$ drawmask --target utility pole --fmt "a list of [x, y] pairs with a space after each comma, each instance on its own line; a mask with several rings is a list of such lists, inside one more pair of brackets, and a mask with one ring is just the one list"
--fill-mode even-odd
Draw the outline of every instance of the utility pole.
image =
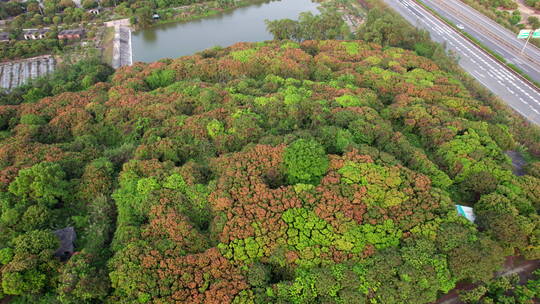
[[526, 30], [521, 30], [517, 36], [518, 39], [527, 39], [522, 49], [521, 50], [520, 54], [524, 54], [523, 53], [528, 44], [530, 39], [533, 38], [540, 38], [540, 29], [532, 30], [524, 29]]
[[523, 52], [528, 44], [530, 39], [533, 35], [533, 34], [532, 30], [529, 34], [525, 44], [524, 45], [524, 46], [521, 51], [520, 54], [523, 54]]

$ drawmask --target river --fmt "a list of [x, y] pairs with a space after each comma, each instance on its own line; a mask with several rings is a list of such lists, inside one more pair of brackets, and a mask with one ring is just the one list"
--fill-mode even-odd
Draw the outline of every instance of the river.
[[152, 28], [132, 33], [132, 43], [133, 61], [152, 62], [164, 58], [174, 58], [192, 54], [216, 46], [228, 46], [237, 42], [251, 42], [271, 40], [273, 36], [266, 31], [265, 19], [273, 20], [287, 18], [296, 19], [301, 12], [309, 11], [318, 14], [318, 4], [308, 0], [282, 0], [262, 3], [236, 9], [232, 11], [206, 18], [188, 22], [163, 24]]

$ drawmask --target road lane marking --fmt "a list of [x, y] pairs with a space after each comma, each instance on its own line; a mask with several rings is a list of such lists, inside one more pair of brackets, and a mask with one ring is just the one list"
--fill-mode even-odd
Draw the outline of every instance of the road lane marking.
[[[454, 34], [446, 35], [443, 33], [453, 33], [448, 30], [448, 26], [439, 20], [434, 20], [430, 14], [425, 14], [423, 7], [416, 10], [425, 18], [421, 19], [416, 18], [418, 22], [417, 26], [421, 26], [429, 31], [430, 28], [435, 39], [445, 41], [451, 46], [460, 45], [455, 48], [463, 57], [469, 57], [471, 62], [480, 61], [485, 65], [477, 65], [477, 67], [488, 74], [492, 78], [489, 85], [480, 79], [482, 74], [475, 70], [470, 73], [483, 85], [488, 89], [493, 86], [493, 82], [497, 82], [499, 85], [518, 97], [521, 102], [528, 105], [529, 103], [515, 93], [516, 89], [521, 92], [534, 104], [540, 104], [537, 99], [533, 97], [530, 93], [540, 97], [540, 92], [538, 92], [521, 79], [517, 77], [509, 71], [497, 61], [487, 55], [474, 44], [460, 36]], [[515, 110], [523, 114], [517, 107]], [[535, 117], [534, 121], [538, 121], [538, 117]], [[510, 84], [511, 89], [505, 84]], [[497, 88], [496, 91], [503, 92]], [[534, 110], [535, 114], [538, 110]]]

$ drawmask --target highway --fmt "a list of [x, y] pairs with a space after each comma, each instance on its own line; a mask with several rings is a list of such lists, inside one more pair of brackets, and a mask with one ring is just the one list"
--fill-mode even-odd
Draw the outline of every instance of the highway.
[[[540, 93], [536, 88], [512, 73], [507, 67], [497, 61], [477, 46], [462, 36], [453, 28], [434, 16], [433, 14], [412, 0], [383, 0], [386, 4], [397, 12], [413, 25], [419, 28], [427, 30], [430, 34], [432, 39], [437, 42], [446, 44], [447, 48], [455, 52], [459, 58], [459, 63], [462, 68], [469, 73], [484, 86], [498, 96], [519, 113], [536, 124], [540, 126]], [[454, 1], [452, 0], [441, 0], [444, 1]]]
[[451, 22], [455, 24], [462, 24], [465, 31], [485, 45], [493, 51], [499, 54], [509, 62], [517, 66], [535, 80], [540, 82], [540, 49], [529, 43], [521, 55], [521, 51], [525, 45], [526, 39], [516, 39], [517, 35], [469, 6], [458, 0], [423, 0], [424, 3]]

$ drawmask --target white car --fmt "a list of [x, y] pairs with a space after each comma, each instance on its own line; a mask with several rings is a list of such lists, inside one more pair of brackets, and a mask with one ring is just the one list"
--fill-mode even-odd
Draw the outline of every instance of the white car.
[[466, 28], [461, 24], [457, 24], [456, 27], [461, 30], [464, 30]]

